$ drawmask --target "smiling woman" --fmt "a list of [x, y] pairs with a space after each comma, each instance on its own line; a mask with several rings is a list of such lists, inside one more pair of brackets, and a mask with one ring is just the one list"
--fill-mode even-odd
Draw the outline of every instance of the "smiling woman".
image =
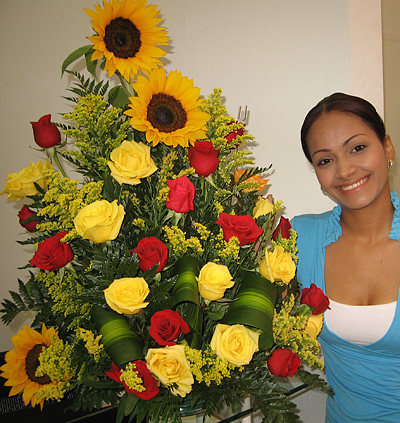
[[379, 197], [387, 187], [388, 181], [387, 166], [394, 156], [394, 151], [390, 136], [385, 136], [381, 142], [373, 129], [361, 119], [354, 115], [338, 111], [322, 114], [314, 123], [310, 129], [307, 137], [313, 165], [319, 182], [328, 195], [344, 207], [355, 208], [364, 207]]
[[373, 106], [363, 98], [337, 93], [324, 99], [309, 112], [304, 121], [301, 132], [304, 153], [313, 166], [322, 190], [338, 204], [332, 211], [317, 215], [304, 215], [293, 218], [292, 226], [298, 233], [299, 264], [298, 275], [300, 282], [307, 287], [313, 283], [324, 291], [330, 300], [330, 308], [325, 313], [325, 323], [320, 336], [328, 381], [334, 389], [335, 395], [327, 400], [327, 422], [397, 422], [400, 418], [400, 395], [397, 386], [400, 375], [400, 319], [395, 313], [399, 295], [400, 271], [398, 264], [400, 259], [400, 202], [396, 194], [389, 189], [388, 174], [393, 165], [394, 151], [392, 142], [385, 130], [385, 125]]

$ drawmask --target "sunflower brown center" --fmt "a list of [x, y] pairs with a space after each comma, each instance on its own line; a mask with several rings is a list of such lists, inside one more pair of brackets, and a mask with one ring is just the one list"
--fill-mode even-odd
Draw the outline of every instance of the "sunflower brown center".
[[43, 344], [38, 344], [29, 351], [26, 357], [26, 372], [30, 380], [35, 382], [41, 385], [49, 384], [51, 381], [50, 377], [47, 374], [41, 377], [37, 377], [35, 374], [37, 369], [40, 364], [38, 358], [44, 347], [47, 347]]
[[147, 112], [147, 118], [154, 128], [155, 128], [162, 132], [169, 133], [185, 127], [187, 120], [187, 113], [179, 100], [172, 96], [164, 93], [158, 93], [153, 95], [148, 105]]
[[141, 34], [137, 27], [128, 19], [120, 17], [114, 19], [106, 26], [104, 40], [107, 50], [113, 53], [116, 57], [125, 59], [136, 56], [141, 46]]

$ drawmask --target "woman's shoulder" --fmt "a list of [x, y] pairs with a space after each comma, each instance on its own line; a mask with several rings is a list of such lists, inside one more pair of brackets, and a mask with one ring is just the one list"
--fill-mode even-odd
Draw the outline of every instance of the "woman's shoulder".
[[317, 214], [306, 214], [298, 215], [292, 218], [291, 223], [292, 227], [296, 230], [305, 226], [315, 226], [327, 224], [331, 218], [335, 211], [335, 209]]
[[298, 238], [298, 245], [304, 243], [308, 245], [312, 243], [327, 245], [332, 242], [335, 242], [340, 236], [342, 232], [340, 224], [340, 218], [341, 210], [340, 206], [336, 206], [332, 210], [317, 214], [305, 214], [294, 217], [291, 221], [292, 228], [297, 232]]

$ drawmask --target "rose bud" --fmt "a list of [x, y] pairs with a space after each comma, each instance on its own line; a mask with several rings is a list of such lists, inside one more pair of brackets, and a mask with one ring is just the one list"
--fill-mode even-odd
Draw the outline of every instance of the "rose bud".
[[275, 242], [278, 238], [280, 234], [282, 236], [281, 237], [286, 239], [290, 238], [290, 233], [291, 225], [288, 219], [282, 216], [281, 217], [278, 225], [272, 234], [272, 238]]
[[208, 141], [201, 141], [199, 142], [195, 142], [194, 146], [189, 148], [188, 153], [188, 157], [190, 161], [190, 165], [195, 169], [196, 173], [200, 176], [206, 177], [212, 173], [218, 168], [219, 164], [219, 158], [218, 160], [219, 151], [214, 148], [212, 142]]
[[167, 208], [176, 212], [177, 213], [187, 213], [191, 210], [194, 210], [194, 206], [193, 203], [195, 195], [195, 188], [193, 184], [188, 177], [184, 176], [173, 180], [168, 180], [167, 182], [170, 189], [168, 196], [168, 199], [165, 203]]
[[315, 314], [310, 315], [307, 321], [306, 326], [303, 331], [311, 338], [315, 340], [321, 331], [323, 326], [323, 314], [321, 313], [322, 314], [314, 315]]
[[267, 361], [268, 368], [272, 375], [285, 378], [289, 377], [293, 377], [297, 371], [301, 363], [299, 356], [295, 353], [294, 353], [289, 349], [275, 349], [270, 356]]
[[58, 128], [55, 124], [51, 122], [51, 115], [49, 114], [40, 118], [38, 122], [30, 122], [32, 125], [34, 135], [34, 139], [37, 145], [43, 148], [49, 148], [54, 146], [60, 144], [61, 140], [61, 136], [60, 132]]
[[32, 216], [36, 216], [35, 212], [24, 205], [20, 211], [18, 213], [19, 221], [20, 225], [30, 232], [34, 232], [35, 231], [37, 226], [40, 222], [35, 220], [36, 221], [31, 221], [27, 223], [24, 223]]
[[305, 304], [312, 308], [313, 308], [312, 314], [315, 315], [321, 314], [329, 308], [329, 298], [325, 295], [321, 289], [317, 287], [313, 282], [309, 288], [304, 288], [302, 291], [301, 300], [301, 304]]
[[234, 142], [236, 140], [237, 136], [241, 136], [243, 135], [245, 130], [244, 127], [245, 125], [240, 123], [236, 121], [237, 122], [231, 122], [226, 125], [231, 125], [235, 123], [236, 125], [240, 125], [240, 127], [238, 129], [234, 130], [231, 131], [225, 138], [229, 144], [232, 144], [232, 148], [235, 148], [239, 145]]
[[57, 234], [52, 237], [46, 239], [38, 244], [38, 248], [30, 262], [30, 264], [44, 270], [54, 271], [66, 266], [71, 260], [72, 262], [74, 256], [73, 251], [70, 245], [61, 241], [62, 238], [66, 236], [68, 232], [64, 231]]
[[167, 345], [171, 346], [176, 344], [176, 341], [182, 333], [186, 334], [190, 332], [190, 329], [188, 325], [181, 316], [178, 311], [175, 311], [168, 309], [156, 312], [151, 318], [151, 324], [149, 332], [152, 337], [158, 344], [163, 346]]
[[110, 370], [105, 373], [108, 377], [117, 382], [123, 385], [127, 393], [133, 394], [143, 400], [149, 400], [156, 396], [159, 392], [159, 388], [157, 386], [157, 381], [152, 375], [150, 371], [148, 370], [147, 365], [143, 360], [137, 360], [132, 363], [135, 365], [135, 371], [138, 377], [142, 380], [144, 389], [139, 391], [134, 389], [129, 388], [125, 381], [122, 381], [121, 378], [122, 372], [114, 362], [112, 362], [112, 366]]
[[[247, 193], [255, 191], [260, 191], [264, 189], [269, 180], [270, 179], [262, 179], [260, 175], [254, 175], [250, 177], [245, 179], [245, 181], [249, 181], [254, 183], [258, 185], [252, 188], [245, 188], [241, 190], [245, 193]], [[240, 181], [239, 180], [246, 171], [247, 170], [241, 170], [235, 169], [234, 176], [235, 183], [236, 182]]]
[[219, 214], [219, 219], [215, 223], [222, 227], [225, 241], [228, 242], [230, 238], [234, 236], [239, 239], [240, 246], [252, 243], [258, 239], [261, 235], [263, 233], [263, 229], [257, 226], [256, 221], [249, 215], [231, 215], [227, 213], [223, 212]]
[[137, 247], [131, 251], [130, 250], [131, 254], [135, 251], [139, 259], [139, 268], [145, 272], [157, 264], [159, 264], [157, 268], [157, 273], [162, 271], [167, 263], [168, 259], [168, 248], [163, 242], [152, 236], [143, 238], [139, 241]]

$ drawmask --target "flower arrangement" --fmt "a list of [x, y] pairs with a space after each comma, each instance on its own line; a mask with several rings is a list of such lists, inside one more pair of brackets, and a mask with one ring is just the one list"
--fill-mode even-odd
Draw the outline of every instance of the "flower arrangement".
[[[63, 63], [62, 70], [76, 76], [77, 83], [71, 88], [73, 111], [62, 116], [66, 123], [53, 123], [49, 114], [32, 123], [34, 140], [48, 158], [8, 175], [3, 193], [12, 201], [27, 201], [17, 216], [30, 236], [20, 243], [36, 247], [29, 264], [30, 278], [26, 283], [19, 281], [19, 290], [2, 302], [2, 319], [7, 325], [21, 312], [32, 309], [37, 314], [31, 328], [25, 325], [13, 338], [14, 348], [6, 354], [6, 364], [0, 368], [12, 395], [22, 393], [24, 404], [43, 407], [46, 401], [60, 401], [69, 391], [73, 394], [75, 410], [118, 404], [117, 422], [125, 417], [156, 422], [179, 421], [183, 402], [203, 408], [208, 416], [225, 406], [236, 410], [250, 393], [254, 410], [261, 409], [266, 421], [295, 421], [294, 406], [276, 379], [297, 375], [306, 384], [328, 391], [325, 382], [303, 368], [302, 363], [322, 367], [317, 336], [322, 326], [322, 313], [330, 305], [325, 296], [314, 286], [302, 292], [296, 279], [296, 234], [282, 215], [283, 204], [260, 195], [269, 180], [263, 178], [269, 168], [256, 168], [246, 145], [254, 138], [245, 131], [246, 113], [237, 120], [228, 115], [218, 88], [204, 100], [191, 80], [176, 70], [167, 74], [160, 60], [166, 53], [158, 46], [169, 44], [166, 28], [161, 28], [158, 6], [147, 6], [144, 0], [105, 0], [93, 10], [86, 10], [96, 34], [88, 39], [93, 43], [74, 51]], [[67, 68], [84, 55], [88, 72], [95, 77], [99, 67], [120, 82], [110, 89], [108, 80], [97, 81]], [[81, 176], [77, 181], [67, 176], [61, 161], [69, 161]]]

